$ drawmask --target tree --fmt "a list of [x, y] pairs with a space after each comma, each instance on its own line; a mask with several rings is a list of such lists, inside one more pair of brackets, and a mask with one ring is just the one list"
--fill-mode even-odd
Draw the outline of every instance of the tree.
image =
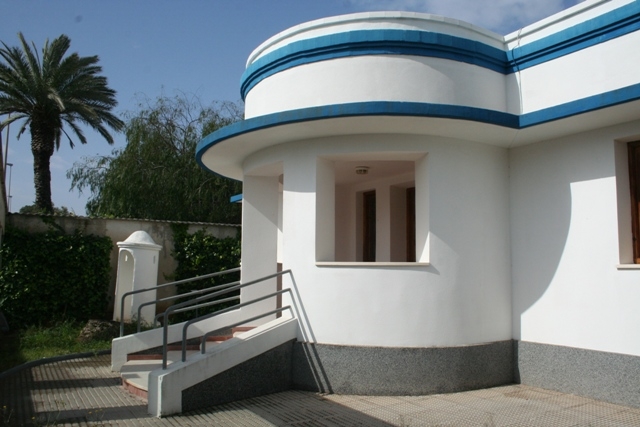
[[241, 107], [229, 102], [215, 103], [210, 106], [203, 106], [197, 98], [182, 94], [171, 98], [162, 95], [153, 102], [146, 98], [141, 98], [138, 105], [139, 111], [128, 115], [125, 132], [127, 141], [126, 147], [114, 150], [111, 155], [90, 157], [74, 164], [66, 174], [72, 181], [72, 187], [82, 191], [87, 188], [91, 193], [86, 209], [89, 215], [97, 216], [225, 223], [240, 223], [241, 208], [229, 202], [231, 196], [241, 192], [241, 183], [206, 172], [195, 161], [196, 145], [201, 138], [217, 129], [242, 118]]
[[0, 115], [10, 115], [0, 126], [0, 130], [7, 125], [18, 120], [24, 120], [18, 132], [18, 137], [29, 127], [31, 138], [31, 148], [34, 159], [35, 204], [41, 211], [52, 213], [50, 161], [55, 149], [59, 149], [62, 133], [66, 136], [73, 149], [74, 143], [65, 129], [66, 124], [84, 145], [87, 141], [79, 124], [87, 125], [95, 130], [111, 145], [113, 140], [105, 125], [116, 131], [122, 130], [124, 123], [110, 112], [116, 106], [115, 91], [108, 87], [106, 78], [100, 75], [102, 68], [98, 66], [99, 56], [80, 57], [76, 52], [66, 56], [71, 40], [64, 34], [50, 42], [47, 38], [40, 57], [34, 44], [28, 45], [22, 33], [18, 33], [21, 47], [10, 47], [2, 42], [0, 69]]
[[[42, 210], [38, 208], [35, 204], [31, 205], [26, 205], [21, 208], [18, 213], [23, 214], [41, 214]], [[61, 216], [74, 216], [76, 215], [72, 212], [65, 206], [60, 207], [60, 208], [53, 206], [53, 214]]]

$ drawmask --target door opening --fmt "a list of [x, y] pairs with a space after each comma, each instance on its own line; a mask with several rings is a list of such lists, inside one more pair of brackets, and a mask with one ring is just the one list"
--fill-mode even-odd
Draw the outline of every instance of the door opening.
[[375, 262], [376, 258], [376, 195], [375, 191], [370, 191], [363, 193], [363, 262]]

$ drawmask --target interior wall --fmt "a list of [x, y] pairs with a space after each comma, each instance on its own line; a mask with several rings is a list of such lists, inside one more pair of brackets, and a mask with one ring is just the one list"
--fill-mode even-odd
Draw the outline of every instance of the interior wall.
[[355, 212], [356, 200], [356, 194], [348, 190], [348, 186], [340, 185], [336, 185], [335, 190], [335, 260], [339, 260], [347, 262], [356, 262], [356, 227], [355, 222], [357, 213]]
[[390, 262], [406, 262], [407, 258], [407, 207], [406, 188], [397, 186], [390, 186]]
[[391, 262], [395, 260], [404, 262], [406, 258], [406, 195], [404, 195], [406, 188], [414, 185], [414, 171], [404, 173], [375, 180], [365, 180], [357, 184], [336, 186], [335, 235], [336, 261], [348, 262], [362, 261], [362, 246], [363, 242], [362, 225], [362, 194], [367, 191], [376, 191], [376, 262]]
[[335, 187], [335, 178], [334, 163], [330, 160], [318, 158], [316, 170], [316, 190], [317, 198], [315, 206], [316, 211], [315, 216], [316, 220], [315, 224], [316, 232], [316, 261], [335, 261], [335, 253], [336, 223], [335, 218], [336, 214], [335, 209], [336, 204]]

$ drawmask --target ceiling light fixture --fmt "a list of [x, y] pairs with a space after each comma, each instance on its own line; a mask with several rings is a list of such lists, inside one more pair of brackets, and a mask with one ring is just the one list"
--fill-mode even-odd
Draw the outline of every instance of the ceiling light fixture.
[[357, 175], [367, 175], [368, 173], [370, 168], [367, 166], [356, 166], [355, 171]]

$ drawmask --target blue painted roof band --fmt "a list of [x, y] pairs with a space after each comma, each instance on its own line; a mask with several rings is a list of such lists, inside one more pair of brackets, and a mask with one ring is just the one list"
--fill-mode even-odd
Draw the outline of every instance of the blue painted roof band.
[[640, 99], [640, 84], [633, 85], [574, 101], [552, 107], [521, 115], [519, 119], [519, 128], [525, 128], [573, 116], [584, 113], [618, 105]]
[[473, 107], [409, 102], [364, 102], [314, 107], [275, 113], [243, 120], [222, 128], [208, 135], [199, 142], [196, 149], [196, 158], [199, 164], [206, 169], [201, 159], [205, 152], [211, 147], [225, 140], [264, 129], [289, 124], [326, 119], [362, 116], [398, 116], [442, 118], [473, 121], [515, 129], [521, 129], [628, 102], [640, 100], [640, 83], [590, 97], [518, 116], [511, 114]]
[[253, 62], [245, 71], [241, 80], [241, 95], [244, 100], [250, 90], [262, 80], [281, 71], [301, 65], [332, 59], [368, 55], [410, 55], [442, 58], [472, 64], [505, 74], [525, 69], [630, 33], [640, 29], [640, 2], [634, 2], [526, 45], [505, 51], [480, 42], [450, 35], [416, 30], [362, 30], [333, 34], [294, 42], [267, 54]]
[[332, 59], [357, 56], [374, 55], [410, 55], [450, 59], [484, 67], [504, 74], [508, 73], [507, 64], [507, 56], [504, 51], [473, 40], [432, 32], [409, 30], [390, 30], [362, 30], [333, 34], [294, 42], [267, 54], [250, 64], [243, 74], [241, 81], [241, 92], [243, 99], [250, 90], [262, 80], [281, 71], [301, 65]]
[[199, 142], [196, 149], [196, 158], [199, 164], [207, 169], [202, 162], [201, 158], [205, 151], [212, 146], [227, 139], [268, 128], [295, 123], [319, 120], [360, 116], [401, 116], [446, 118], [475, 121], [512, 128], [518, 128], [518, 116], [485, 109], [463, 106], [407, 102], [361, 102], [308, 108], [275, 113], [256, 117], [237, 122], [222, 128], [208, 135]]
[[634, 2], [581, 23], [541, 39], [513, 49], [509, 54], [510, 68], [515, 71], [524, 69], [564, 56], [636, 31], [640, 29], [640, 2]]

